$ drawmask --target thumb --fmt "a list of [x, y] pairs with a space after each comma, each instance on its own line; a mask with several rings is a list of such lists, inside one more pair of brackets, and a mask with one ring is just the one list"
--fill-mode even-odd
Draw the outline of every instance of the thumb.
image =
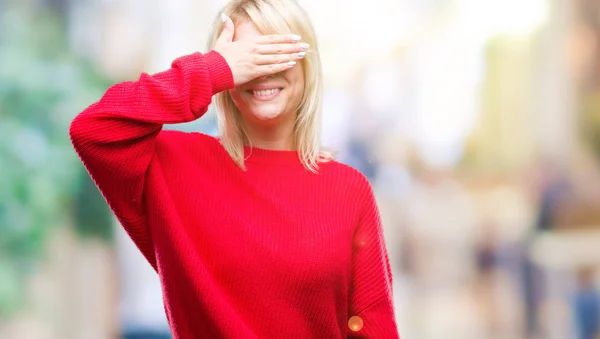
[[228, 16], [223, 13], [221, 13], [221, 19], [223, 22], [223, 29], [217, 40], [217, 43], [223, 43], [232, 42], [234, 34], [234, 25], [232, 20]]

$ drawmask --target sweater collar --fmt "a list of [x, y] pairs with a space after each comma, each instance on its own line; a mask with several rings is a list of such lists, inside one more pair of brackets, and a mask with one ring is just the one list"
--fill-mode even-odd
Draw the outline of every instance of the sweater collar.
[[273, 164], [301, 164], [299, 157], [299, 153], [295, 150], [273, 150], [258, 148], [256, 147], [244, 146], [244, 151], [245, 161], [256, 163]]

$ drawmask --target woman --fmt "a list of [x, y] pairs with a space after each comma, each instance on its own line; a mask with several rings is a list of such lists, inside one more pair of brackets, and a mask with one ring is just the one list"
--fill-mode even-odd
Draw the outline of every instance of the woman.
[[[321, 96], [322, 89], [320, 61], [313, 30], [305, 12], [292, 0], [235, 0], [226, 6], [216, 22], [207, 54], [196, 53], [176, 59], [170, 69], [155, 75], [142, 74], [138, 81], [120, 83], [110, 88], [101, 99], [78, 115], [71, 124], [70, 135], [76, 151], [113, 211], [139, 249], [160, 276], [166, 312], [175, 338], [398, 338], [392, 301], [392, 276], [375, 200], [369, 182], [355, 170], [331, 160], [319, 144]], [[199, 118], [206, 112], [214, 95], [219, 112], [220, 140], [203, 134], [161, 130], [163, 125], [186, 122]]]

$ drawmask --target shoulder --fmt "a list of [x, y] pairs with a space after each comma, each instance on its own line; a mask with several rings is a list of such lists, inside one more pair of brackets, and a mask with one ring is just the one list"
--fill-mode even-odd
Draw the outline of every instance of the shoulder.
[[365, 175], [358, 170], [348, 165], [340, 163], [336, 161], [331, 161], [326, 163], [322, 163], [320, 169], [324, 179], [328, 181], [327, 186], [335, 192], [335, 200], [337, 204], [341, 204], [347, 207], [344, 211], [347, 211], [353, 221], [353, 225], [359, 225], [365, 217], [369, 217], [373, 218], [379, 215], [379, 211], [373, 189], [369, 181]]
[[367, 198], [373, 194], [373, 191], [370, 183], [366, 176], [358, 170], [348, 165], [339, 162], [334, 160], [333, 160], [320, 164], [320, 171], [326, 178], [342, 188], [350, 194], [356, 197], [357, 196]]
[[157, 137], [157, 147], [170, 148], [192, 147], [195, 148], [218, 148], [220, 144], [217, 138], [198, 132], [186, 132], [174, 130], [162, 130]]
[[191, 157], [198, 160], [213, 162], [218, 162], [229, 161], [230, 159], [224, 148], [223, 148], [218, 139], [212, 136], [198, 132], [187, 132], [172, 130], [162, 130], [157, 137], [156, 148], [157, 155], [161, 158], [168, 159], [186, 157]]

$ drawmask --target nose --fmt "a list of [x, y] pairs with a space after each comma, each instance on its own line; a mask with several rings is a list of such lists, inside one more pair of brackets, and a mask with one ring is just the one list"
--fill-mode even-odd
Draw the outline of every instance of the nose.
[[259, 77], [259, 80], [265, 80], [270, 78], [274, 76], [272, 75], [267, 75], [265, 76]]

